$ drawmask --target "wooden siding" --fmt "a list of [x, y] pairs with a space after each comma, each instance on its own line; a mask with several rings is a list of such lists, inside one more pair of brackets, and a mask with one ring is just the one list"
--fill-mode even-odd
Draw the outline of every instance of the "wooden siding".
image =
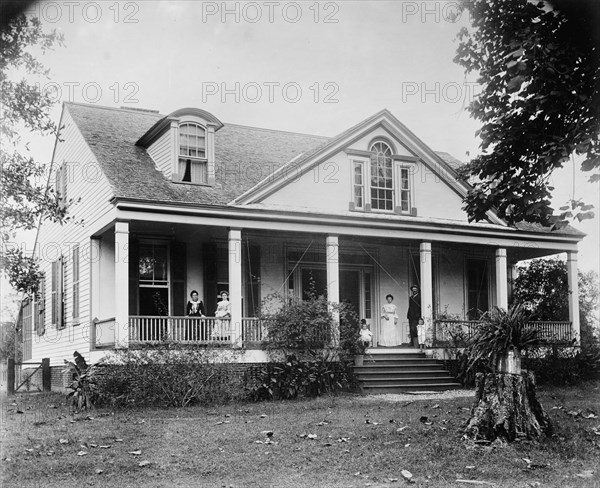
[[[91, 317], [90, 312], [90, 270], [91, 258], [99, 258], [92, 255], [90, 237], [94, 223], [105, 217], [114, 207], [108, 202], [112, 195], [110, 185], [100, 170], [98, 162], [65, 107], [59, 124], [64, 127], [61, 134], [61, 141], [56, 143], [53, 160], [53, 170], [66, 163], [69, 169], [66, 183], [68, 198], [76, 200], [70, 209], [74, 220], [62, 226], [51, 222], [45, 222], [41, 227], [35, 254], [41, 261], [41, 267], [45, 275], [45, 290], [51, 290], [51, 264], [62, 255], [65, 263], [64, 284], [64, 294], [66, 327], [58, 330], [51, 323], [51, 313], [45, 313], [45, 331], [43, 335], [34, 334], [32, 348], [32, 361], [40, 361], [45, 357], [51, 358], [51, 365], [62, 365], [65, 358], [71, 358], [75, 350], [88, 357], [90, 346], [89, 334]], [[73, 303], [72, 248], [78, 244], [80, 249], [79, 292], [79, 325], [73, 325]], [[50, 294], [46, 293], [46, 310], [50, 310]]]
[[162, 172], [167, 178], [171, 178], [172, 174], [173, 162], [172, 158], [174, 153], [173, 143], [171, 135], [172, 131], [169, 129], [152, 144], [147, 150], [148, 153], [153, 160], [158, 170]]

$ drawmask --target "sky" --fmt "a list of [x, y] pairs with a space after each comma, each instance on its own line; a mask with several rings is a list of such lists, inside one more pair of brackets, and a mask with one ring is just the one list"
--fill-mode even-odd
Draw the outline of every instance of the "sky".
[[[464, 162], [478, 153], [479, 142], [474, 133], [479, 127], [465, 109], [479, 89], [474, 75], [465, 76], [462, 68], [453, 62], [457, 45], [456, 36], [460, 28], [469, 25], [467, 14], [458, 11], [458, 1], [297, 1], [219, 2], [146, 0], [140, 1], [66, 1], [41, 1], [28, 11], [40, 18], [45, 29], [55, 29], [64, 34], [66, 46], [46, 53], [40, 59], [50, 71], [50, 80], [39, 80], [41, 86], [58, 101], [52, 115], [58, 123], [62, 102], [71, 101], [109, 106], [154, 109], [166, 114], [183, 107], [202, 107], [224, 122], [314, 134], [333, 136], [386, 107], [433, 150], [448, 152]], [[587, 182], [588, 175], [582, 173], [576, 160], [552, 176], [556, 209], [573, 196], [589, 201], [600, 211], [599, 186]], [[579, 268], [599, 270], [599, 217], [574, 225], [588, 235], [580, 245]], [[54, 142], [51, 138], [32, 138], [31, 151], [40, 161], [50, 161]]]

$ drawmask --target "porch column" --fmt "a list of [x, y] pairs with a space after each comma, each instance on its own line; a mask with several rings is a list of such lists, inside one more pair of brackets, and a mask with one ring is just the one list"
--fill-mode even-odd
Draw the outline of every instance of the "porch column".
[[508, 310], [508, 288], [507, 265], [507, 253], [505, 248], [497, 248], [495, 252], [495, 278], [496, 306], [505, 310]]
[[[327, 293], [328, 301], [333, 304], [339, 303], [339, 244], [337, 235], [326, 235], [326, 263], [327, 285]], [[339, 338], [339, 312], [336, 310], [331, 310], [333, 316], [336, 323], [334, 331], [334, 342], [337, 343]]]
[[577, 251], [567, 252], [567, 266], [568, 286], [569, 292], [568, 296], [569, 314], [569, 320], [572, 325], [572, 330], [573, 336], [576, 340], [576, 344], [580, 346], [580, 331], [579, 308], [578, 276]]
[[231, 303], [231, 317], [230, 321], [231, 341], [234, 346], [241, 346], [242, 342], [242, 257], [241, 234], [241, 229], [230, 228], [228, 235], [228, 253], [229, 275], [229, 299]]
[[428, 344], [432, 343], [434, 326], [433, 321], [433, 291], [432, 268], [432, 251], [431, 242], [422, 242], [420, 245], [420, 265], [421, 287], [421, 307], [426, 333], [426, 339]]
[[115, 348], [127, 348], [129, 341], [129, 222], [115, 222], [115, 250], [114, 255], [115, 273], [114, 300], [115, 322]]

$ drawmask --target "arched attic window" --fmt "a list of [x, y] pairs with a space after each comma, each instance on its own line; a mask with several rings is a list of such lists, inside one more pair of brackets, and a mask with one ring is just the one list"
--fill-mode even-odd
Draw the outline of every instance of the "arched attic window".
[[206, 129], [199, 124], [187, 122], [179, 125], [179, 165], [178, 172], [183, 182], [208, 184], [208, 172], [206, 152]]
[[392, 159], [393, 151], [390, 145], [386, 141], [378, 140], [371, 144], [370, 151], [374, 153], [371, 159], [370, 169], [371, 181], [371, 205], [372, 209], [394, 211], [394, 205], [393, 163]]

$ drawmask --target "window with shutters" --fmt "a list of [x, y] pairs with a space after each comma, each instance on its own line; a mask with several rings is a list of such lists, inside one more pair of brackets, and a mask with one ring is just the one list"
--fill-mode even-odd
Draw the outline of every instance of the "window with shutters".
[[178, 172], [181, 182], [201, 184], [208, 184], [208, 170], [206, 144], [206, 132], [205, 128], [195, 123], [183, 123], [179, 125], [179, 155]]
[[59, 329], [65, 328], [64, 303], [64, 291], [63, 287], [64, 283], [64, 265], [62, 257], [52, 263], [51, 275], [52, 281], [51, 297], [52, 303], [52, 325]]
[[45, 276], [46, 275], [42, 274], [40, 280], [38, 290], [35, 296], [34, 326], [36, 331], [38, 335], [43, 335], [45, 331]]
[[23, 360], [30, 360], [32, 357], [32, 348], [33, 326], [34, 302], [27, 298], [22, 306], [21, 326], [22, 342], [22, 356]]
[[79, 325], [80, 303], [80, 269], [79, 250], [79, 246], [77, 245], [73, 247], [72, 254], [72, 309], [73, 325]]
[[68, 171], [68, 166], [67, 162], [63, 162], [61, 166], [56, 169], [55, 174], [55, 178], [54, 189], [56, 193], [59, 197], [62, 205], [65, 206], [67, 201], [67, 193]]
[[353, 196], [354, 208], [362, 211], [365, 207], [364, 196], [365, 198], [365, 165], [364, 161], [353, 160], [352, 164], [353, 166]]

